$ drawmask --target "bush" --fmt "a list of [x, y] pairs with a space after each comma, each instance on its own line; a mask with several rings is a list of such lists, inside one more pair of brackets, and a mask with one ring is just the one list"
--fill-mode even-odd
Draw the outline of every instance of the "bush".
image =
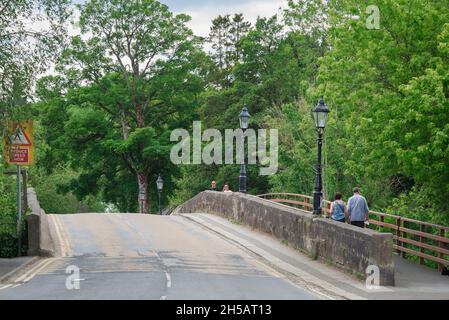
[[[9, 258], [17, 256], [17, 248], [18, 244], [17, 231], [17, 189], [15, 176], [6, 176], [0, 173], [0, 258]], [[25, 218], [23, 216], [22, 245], [22, 254], [26, 256], [27, 246], [27, 228]], [[4, 171], [4, 166], [0, 163], [0, 172]]]
[[78, 173], [65, 166], [58, 166], [53, 173], [49, 174], [38, 168], [33, 168], [30, 175], [32, 182], [35, 187], [38, 199], [41, 206], [47, 213], [66, 214], [88, 212], [105, 212], [105, 205], [100, 201], [98, 197], [91, 195], [80, 201], [72, 192], [65, 190], [72, 180], [77, 178]]

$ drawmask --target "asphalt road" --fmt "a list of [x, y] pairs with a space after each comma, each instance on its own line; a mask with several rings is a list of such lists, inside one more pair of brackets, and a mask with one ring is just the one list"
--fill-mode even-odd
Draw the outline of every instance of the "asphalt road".
[[236, 300], [293, 299], [319, 299], [316, 295], [290, 282], [280, 274], [271, 269], [256, 257], [233, 243], [181, 216], [163, 216], [128, 214], [80, 214], [76, 215], [49, 215], [53, 237], [57, 239], [60, 257], [42, 260], [33, 268], [10, 284], [0, 286], [0, 299], [95, 299], [118, 300], [129, 299], [162, 300], [166, 299], [207, 300], [230, 299]]

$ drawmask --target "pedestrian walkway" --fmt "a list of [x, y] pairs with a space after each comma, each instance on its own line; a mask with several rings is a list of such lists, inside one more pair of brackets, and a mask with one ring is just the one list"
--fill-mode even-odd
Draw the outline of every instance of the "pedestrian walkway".
[[330, 295], [350, 299], [375, 299], [407, 300], [428, 299], [432, 300], [449, 299], [449, 277], [440, 275], [436, 270], [419, 265], [395, 255], [395, 287], [382, 287], [378, 289], [370, 289], [366, 287], [364, 282], [323, 262], [314, 260], [308, 256], [284, 244], [267, 234], [256, 231], [244, 225], [237, 225], [221, 217], [208, 214], [196, 213], [182, 215], [227, 238], [255, 253], [264, 257], [275, 265], [279, 271], [283, 270], [288, 274], [296, 275], [297, 280], [305, 282], [301, 285], [315, 285], [321, 289], [328, 289]]
[[443, 276], [437, 270], [417, 264], [411, 261], [402, 258], [395, 254], [395, 265], [396, 269], [395, 274], [397, 286], [398, 289], [422, 293], [426, 294], [429, 293], [433, 295], [437, 295], [441, 294], [443, 299], [449, 299], [449, 276]]

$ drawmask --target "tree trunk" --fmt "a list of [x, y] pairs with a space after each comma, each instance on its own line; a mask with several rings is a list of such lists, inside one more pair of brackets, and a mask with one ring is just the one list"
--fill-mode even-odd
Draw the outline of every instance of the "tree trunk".
[[144, 214], [150, 214], [151, 212], [151, 199], [150, 195], [148, 191], [148, 176], [146, 173], [138, 172], [137, 175], [139, 190], [138, 200], [139, 206], [139, 213]]
[[129, 127], [128, 127], [126, 122], [125, 113], [123, 109], [120, 116], [120, 119], [122, 130], [123, 139], [126, 141], [128, 139], [129, 135]]

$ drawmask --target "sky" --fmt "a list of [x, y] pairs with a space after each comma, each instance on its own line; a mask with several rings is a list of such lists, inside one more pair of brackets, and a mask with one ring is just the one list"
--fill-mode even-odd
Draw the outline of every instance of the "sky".
[[[176, 13], [185, 13], [191, 16], [193, 20], [188, 24], [197, 36], [205, 36], [209, 34], [210, 27], [212, 19], [219, 15], [239, 13], [243, 13], [246, 19], [252, 22], [255, 22], [258, 16], [267, 17], [271, 16], [279, 12], [280, 7], [285, 8], [288, 0], [158, 0], [161, 2], [169, 6], [170, 10]], [[86, 2], [83, 0], [75, 0], [74, 3], [81, 3]]]

